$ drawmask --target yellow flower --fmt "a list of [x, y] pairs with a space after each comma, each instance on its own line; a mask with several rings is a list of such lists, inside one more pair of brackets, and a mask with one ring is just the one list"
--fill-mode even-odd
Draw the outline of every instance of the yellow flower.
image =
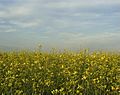
[[104, 58], [105, 57], [101, 57], [102, 61]]
[[115, 90], [115, 87], [113, 86], [110, 88], [113, 90]]
[[64, 68], [64, 65], [60, 66], [63, 68]]
[[73, 75], [74, 73], [74, 75], [77, 74], [77, 71], [74, 71]]
[[85, 76], [84, 75], [82, 79], [84, 80], [88, 77]]
[[0, 61], [0, 63], [3, 63], [3, 61]]

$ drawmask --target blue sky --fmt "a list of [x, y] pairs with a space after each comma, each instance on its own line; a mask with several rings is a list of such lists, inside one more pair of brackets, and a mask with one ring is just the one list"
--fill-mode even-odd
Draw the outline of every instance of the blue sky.
[[58, 48], [67, 48], [74, 49], [82, 47], [94, 49], [120, 49], [120, 43], [119, 45], [120, 39], [120, 0], [0, 0], [0, 46], [14, 47], [25, 48], [32, 48], [38, 45], [38, 44], [42, 44], [44, 48], [49, 48], [53, 47]]

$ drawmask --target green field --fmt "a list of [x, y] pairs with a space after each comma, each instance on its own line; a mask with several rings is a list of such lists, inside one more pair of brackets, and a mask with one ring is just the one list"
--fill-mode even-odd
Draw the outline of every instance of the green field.
[[0, 52], [0, 95], [120, 95], [120, 53], [112, 52], [98, 51], [90, 52], [86, 50], [82, 50], [78, 52], [66, 51], [61, 52], [55, 51], [49, 52], [33, 51], [35, 52], [30, 51], [8, 52]]

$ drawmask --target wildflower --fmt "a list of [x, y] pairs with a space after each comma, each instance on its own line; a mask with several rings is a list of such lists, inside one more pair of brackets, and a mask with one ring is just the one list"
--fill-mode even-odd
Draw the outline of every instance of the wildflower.
[[64, 65], [60, 66], [63, 68], [64, 68]]
[[88, 77], [85, 76], [83, 76], [82, 80], [84, 80]]

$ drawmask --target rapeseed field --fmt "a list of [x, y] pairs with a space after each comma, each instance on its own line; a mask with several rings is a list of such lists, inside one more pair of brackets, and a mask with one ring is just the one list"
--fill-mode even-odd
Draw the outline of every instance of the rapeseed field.
[[33, 51], [20, 51], [0, 52], [0, 95], [120, 95], [120, 53], [110, 52], [100, 51], [96, 51], [90, 52], [86, 50], [82, 50], [78, 52], [66, 51], [61, 52], [55, 51], [51, 52]]

